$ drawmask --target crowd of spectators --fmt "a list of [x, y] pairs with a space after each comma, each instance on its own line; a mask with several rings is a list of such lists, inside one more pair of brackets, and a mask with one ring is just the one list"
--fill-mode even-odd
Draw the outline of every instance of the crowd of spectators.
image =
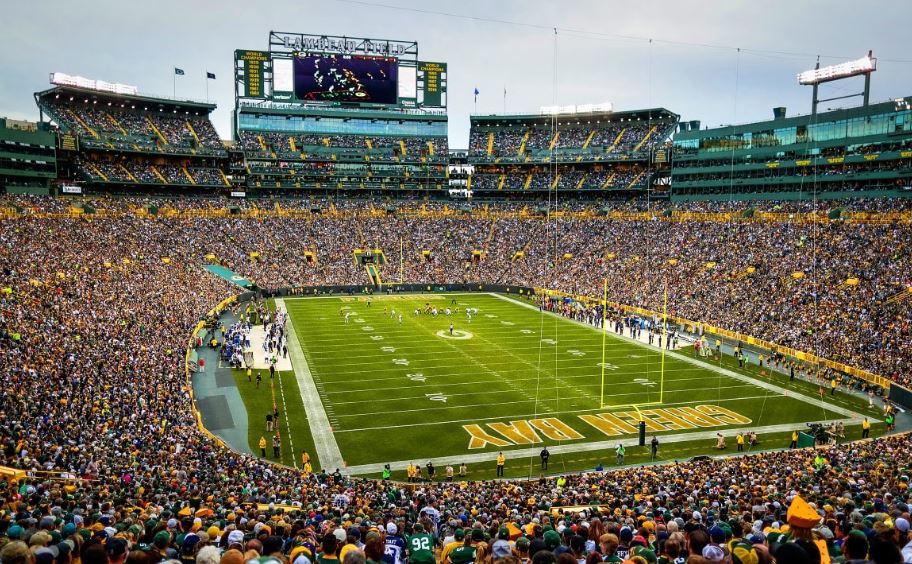
[[177, 108], [156, 110], [138, 106], [131, 102], [109, 102], [66, 96], [42, 98], [40, 102], [43, 109], [62, 127], [79, 135], [82, 145], [88, 148], [178, 154], [190, 153], [220, 156], [227, 154], [215, 129], [207, 115], [200, 116], [187, 110]]
[[[562, 125], [555, 123], [549, 126], [525, 126], [519, 123], [516, 127], [474, 128], [470, 131], [469, 154], [474, 157], [489, 157], [494, 158], [543, 155], [566, 152], [572, 154], [586, 153], [621, 156], [632, 154], [635, 149], [639, 152], [647, 151], [666, 143], [674, 124], [662, 122], [651, 124], [631, 121], [627, 122], [586, 123]], [[493, 132], [492, 154], [488, 155], [489, 138]]]
[[371, 160], [396, 162], [400, 161], [413, 162], [422, 160], [445, 163], [448, 153], [447, 137], [425, 137], [375, 136], [303, 134], [294, 134], [274, 132], [240, 131], [239, 138], [240, 146], [254, 158], [270, 158], [323, 161], [334, 156], [338, 159], [342, 157], [363, 161], [366, 154]]
[[[402, 242], [404, 282], [451, 282], [474, 281], [548, 287], [586, 295], [600, 295], [603, 281], [607, 277], [610, 300], [661, 311], [667, 283], [669, 311], [674, 315], [740, 332], [869, 370], [893, 379], [907, 379], [912, 367], [912, 356], [905, 344], [910, 336], [908, 288], [912, 247], [909, 223], [896, 221], [885, 223], [806, 222], [795, 216], [780, 221], [720, 220], [659, 221], [666, 213], [656, 206], [648, 218], [611, 220], [600, 216], [551, 219], [544, 217], [415, 217], [395, 213], [377, 216], [327, 214], [296, 220], [274, 216], [258, 219], [254, 230], [249, 219], [199, 219], [191, 225], [178, 222], [167, 230], [175, 245], [204, 233], [227, 234], [200, 245], [263, 286], [363, 283], [365, 275], [351, 260], [353, 248], [379, 248], [397, 256]], [[741, 209], [742, 204], [695, 203], [680, 209], [698, 212]], [[770, 203], [765, 210], [803, 214], [809, 204]], [[341, 200], [331, 204], [337, 209], [357, 210], [362, 204]], [[316, 265], [300, 259], [304, 249], [316, 252]], [[484, 260], [471, 262], [473, 250], [484, 251]], [[260, 261], [247, 260], [251, 249], [261, 252]], [[637, 210], [636, 204], [614, 205], [619, 210]], [[136, 176], [150, 173], [126, 166]], [[516, 251], [525, 251], [522, 260], [513, 260]], [[431, 251], [430, 260], [422, 257], [424, 250]], [[583, 209], [568, 202], [566, 209]], [[557, 260], [568, 253], [572, 260]], [[382, 209], [383, 201], [371, 202]]]
[[[225, 187], [227, 184], [219, 168], [182, 163], [163, 163], [155, 164], [141, 160], [127, 159], [116, 161], [100, 158], [90, 158], [85, 155], [75, 158], [76, 169], [80, 179], [94, 184], [121, 183], [148, 185], [193, 185]], [[188, 178], [188, 173], [192, 179]]]
[[[0, 464], [31, 471], [22, 482], [4, 482], [0, 522], [0, 560], [3, 564], [150, 563], [166, 559], [185, 562], [237, 564], [262, 557], [262, 563], [385, 562], [383, 547], [429, 533], [429, 556], [411, 547], [410, 562], [538, 564], [632, 560], [635, 564], [729, 562], [909, 562], [909, 483], [912, 443], [905, 434], [819, 450], [798, 450], [516, 481], [396, 483], [344, 477], [332, 468], [305, 473], [227, 450], [197, 429], [184, 374], [183, 349], [196, 322], [235, 289], [203, 270], [203, 255], [213, 253], [237, 271], [265, 285], [351, 283], [363, 275], [351, 260], [352, 248], [378, 247], [393, 255], [402, 240], [405, 281], [504, 281], [590, 293], [608, 276], [609, 299], [657, 308], [667, 279], [673, 313], [755, 334], [898, 377], [909, 374], [909, 302], [890, 305], [885, 298], [909, 283], [909, 224], [669, 221], [343, 215], [297, 219], [101, 217], [95, 220], [45, 219], [33, 214], [7, 221], [0, 233], [3, 291], [0, 295]], [[84, 203], [111, 209], [153, 205], [185, 210], [215, 208], [236, 200], [89, 199]], [[3, 202], [58, 213], [73, 204], [70, 200], [21, 196]], [[298, 202], [301, 209], [318, 205], [357, 212], [374, 201]], [[840, 284], [849, 272], [861, 278], [857, 288]], [[472, 249], [485, 249], [481, 263], [468, 260]], [[304, 251], [316, 252], [316, 265], [301, 259]], [[515, 250], [524, 250], [526, 258], [512, 261]], [[575, 259], [555, 261], [568, 251]]]
[[643, 168], [632, 165], [619, 166], [607, 168], [602, 166], [590, 167], [560, 165], [552, 168], [542, 167], [529, 167], [524, 170], [520, 167], [498, 168], [489, 166], [477, 167], [475, 173], [471, 175], [471, 189], [480, 191], [491, 190], [546, 190], [555, 188], [561, 190], [622, 190], [630, 188], [642, 189], [648, 182], [647, 172]]

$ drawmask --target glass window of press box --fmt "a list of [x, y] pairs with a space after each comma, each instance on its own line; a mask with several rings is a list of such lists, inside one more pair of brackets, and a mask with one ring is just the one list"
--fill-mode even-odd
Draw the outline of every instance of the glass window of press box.
[[790, 145], [795, 144], [811, 144], [843, 139], [847, 139], [881, 135], [889, 135], [904, 132], [912, 132], [912, 110], [845, 119], [839, 119], [818, 123], [780, 128], [708, 136], [695, 139], [678, 140], [674, 142], [675, 149], [685, 152], [691, 152], [695, 149], [707, 152], [714, 152]]
[[413, 121], [381, 120], [366, 118], [339, 118], [304, 116], [295, 116], [241, 113], [239, 119], [239, 129], [249, 131], [326, 134], [378, 135], [393, 136], [447, 136], [447, 123], [442, 121]]

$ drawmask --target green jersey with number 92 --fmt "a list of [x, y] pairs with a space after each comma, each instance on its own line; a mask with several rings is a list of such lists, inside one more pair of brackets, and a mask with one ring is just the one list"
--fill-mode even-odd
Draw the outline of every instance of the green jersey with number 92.
[[413, 564], [431, 564], [435, 563], [435, 558], [433, 553], [434, 545], [433, 535], [424, 533], [408, 536], [409, 562]]

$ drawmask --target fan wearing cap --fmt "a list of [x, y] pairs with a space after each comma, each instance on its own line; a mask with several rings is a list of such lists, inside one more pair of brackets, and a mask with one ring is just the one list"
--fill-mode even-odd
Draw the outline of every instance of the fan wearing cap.
[[341, 549], [339, 555], [340, 560], [344, 561], [346, 556], [351, 550], [362, 550], [364, 545], [360, 542], [360, 528], [353, 526], [348, 528], [345, 544]]
[[398, 535], [398, 527], [395, 522], [389, 521], [386, 525], [386, 532], [384, 558], [385, 564], [402, 564], [405, 560], [405, 554], [406, 544], [404, 539]]
[[503, 558], [512, 554], [513, 546], [509, 539], [510, 535], [509, 529], [505, 526], [500, 526], [496, 539], [492, 545], [492, 554], [494, 559]]
[[435, 560], [433, 552], [436, 543], [433, 535], [425, 531], [424, 526], [420, 523], [416, 523], [413, 528], [413, 534], [406, 537], [409, 561], [412, 564], [434, 564]]
[[473, 529], [470, 535], [467, 535], [465, 544], [452, 550], [449, 555], [449, 564], [468, 564], [475, 561], [476, 553], [476, 548], [478, 543], [484, 541], [484, 534], [482, 530], [478, 529]]
[[440, 562], [446, 562], [451, 551], [458, 547], [463, 545], [465, 540], [465, 531], [461, 528], [457, 528], [454, 532], [453, 541], [445, 545], [442, 550], [440, 556]]
[[[816, 539], [812, 530], [820, 523], [821, 517], [801, 496], [795, 496], [789, 506], [787, 513], [787, 521], [789, 525], [789, 541], [802, 541], [816, 545], [820, 558], [821, 564], [830, 564], [830, 558], [825, 539]], [[803, 546], [807, 552], [807, 546]]]
[[105, 544], [105, 551], [108, 556], [108, 560], [109, 564], [123, 564], [127, 559], [129, 552], [127, 542], [125, 539], [115, 537], [107, 540]]

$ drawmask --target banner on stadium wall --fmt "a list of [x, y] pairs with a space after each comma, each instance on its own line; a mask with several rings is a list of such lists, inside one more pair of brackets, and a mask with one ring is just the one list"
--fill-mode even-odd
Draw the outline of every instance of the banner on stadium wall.
[[227, 268], [217, 264], [210, 264], [203, 267], [209, 272], [224, 279], [225, 280], [243, 288], [248, 289], [254, 287], [254, 284], [250, 280], [235, 273]]

